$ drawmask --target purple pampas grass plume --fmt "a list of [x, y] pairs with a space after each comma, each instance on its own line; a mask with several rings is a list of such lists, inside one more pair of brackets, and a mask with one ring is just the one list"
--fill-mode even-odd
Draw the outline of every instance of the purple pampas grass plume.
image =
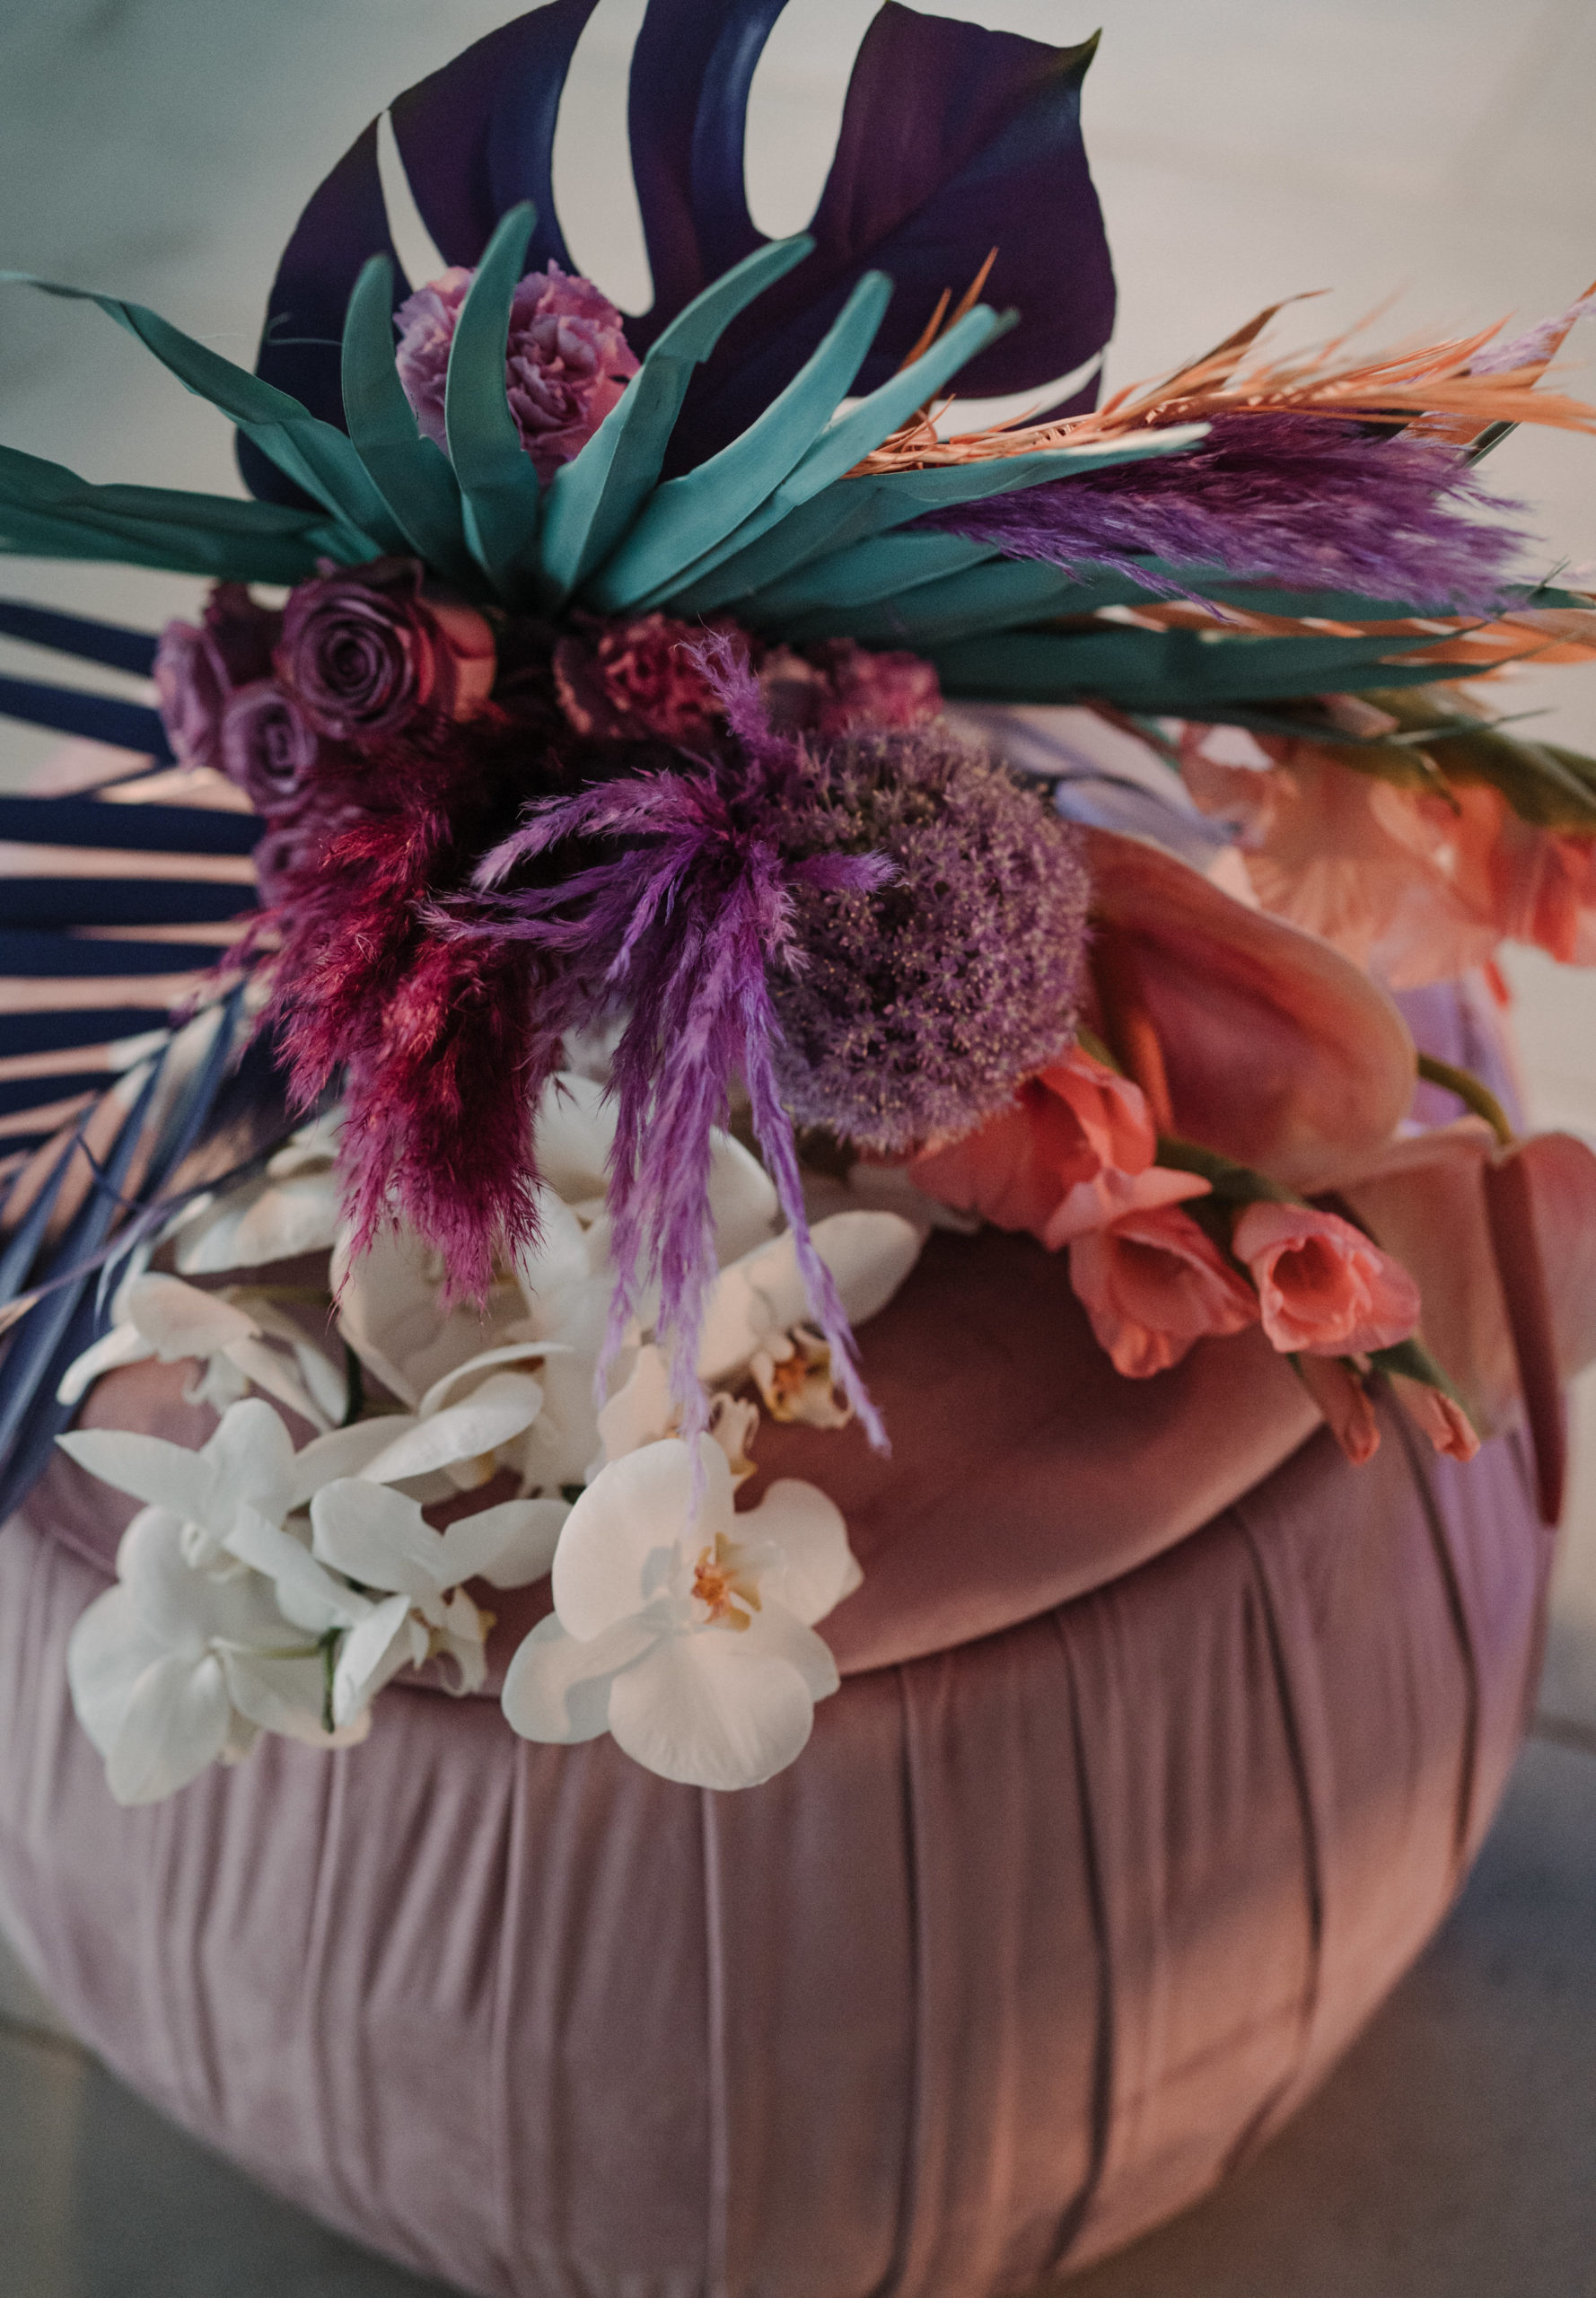
[[[644, 1290], [658, 1280], [673, 1398], [689, 1438], [706, 1424], [706, 1402], [696, 1372], [706, 1302], [717, 1271], [708, 1198], [712, 1129], [729, 1121], [731, 1083], [740, 1071], [750, 1092], [755, 1128], [790, 1225], [811, 1307], [830, 1346], [838, 1381], [874, 1444], [885, 1448], [885, 1434], [859, 1373], [856, 1351], [833, 1282], [810, 1240], [791, 1121], [779, 1099], [773, 1048], [778, 1033], [767, 978], [795, 963], [794, 897], [804, 887], [869, 894], [890, 875], [890, 864], [868, 853], [786, 854], [772, 831], [801, 785], [805, 756], [797, 743], [773, 732], [756, 680], [730, 640], [712, 635], [695, 653], [715, 688], [733, 739], [730, 758], [605, 783], [571, 798], [541, 803], [478, 867], [476, 887], [497, 900], [457, 927], [463, 935], [524, 944], [587, 987], [594, 1008], [627, 1011], [612, 1069], [618, 1115], [609, 1193], [618, 1277], [601, 1381]], [[522, 869], [571, 839], [602, 842], [601, 855], [554, 886], [500, 890]]]
[[1439, 440], [1363, 430], [1341, 421], [1295, 414], [1215, 416], [1206, 436], [1179, 453], [1109, 468], [932, 513], [916, 523], [986, 540], [1006, 557], [1039, 559], [1083, 572], [1107, 567], [1166, 593], [1202, 588], [1150, 573], [1139, 561], [1148, 557], [1180, 569], [1216, 568], [1231, 578], [1311, 589], [1337, 589], [1431, 610], [1489, 615], [1496, 610], [1523, 534], [1468, 516], [1470, 504], [1499, 513], [1517, 508], [1486, 494], [1456, 449]]

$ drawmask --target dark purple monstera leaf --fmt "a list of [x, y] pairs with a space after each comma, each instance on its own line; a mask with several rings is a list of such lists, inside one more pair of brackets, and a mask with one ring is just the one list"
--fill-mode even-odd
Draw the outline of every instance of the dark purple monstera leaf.
[[[1023, 321], [962, 371], [967, 393], [1036, 390], [1093, 357], [1110, 334], [1116, 296], [1106, 240], [1080, 134], [1080, 89], [1092, 44], [1065, 49], [918, 13], [887, 0], [855, 59], [834, 163], [811, 226], [816, 251], [735, 322], [697, 381], [675, 430], [670, 469], [694, 465], [747, 426], [812, 352], [863, 270], [880, 268], [897, 282], [893, 303], [855, 388], [867, 391], [896, 370], [945, 287], [959, 295], [995, 245], [998, 252], [986, 296], [1021, 308]], [[656, 294], [651, 311], [627, 325], [640, 353], [702, 287], [763, 241], [747, 210], [742, 161], [748, 95], [759, 57], [785, 0], [650, 0], [633, 61], [629, 122], [635, 175]], [[528, 268], [568, 261], [553, 205], [550, 160], [558, 107], [572, 55], [597, 0], [556, 0], [483, 39], [395, 101], [390, 117], [417, 207], [448, 262], [474, 265], [500, 215], [522, 197], [534, 200], [539, 215]], [[316, 192], [289, 244], [274, 286], [259, 370], [329, 422], [342, 423], [338, 343], [351, 288], [367, 255], [392, 251], [381, 194], [373, 123]], [[245, 475], [259, 492], [294, 500], [290, 484], [248, 456]], [[396, 264], [396, 298], [408, 291]]]
[[[833, 165], [811, 225], [816, 251], [731, 329], [689, 399], [672, 445], [672, 468], [700, 460], [745, 426], [812, 351], [864, 268], [883, 269], [897, 283], [893, 303], [854, 389], [862, 394], [889, 378], [916, 339], [944, 287], [959, 296], [995, 246], [998, 254], [983, 300], [1022, 311], [1022, 323], [960, 372], [960, 390], [982, 394], [1039, 389], [1095, 356], [1109, 338], [1115, 311], [1114, 274], [1080, 130], [1080, 89], [1095, 42], [1063, 49], [887, 3], [873, 22], [855, 63]], [[663, 0], [690, 13], [697, 0]]]

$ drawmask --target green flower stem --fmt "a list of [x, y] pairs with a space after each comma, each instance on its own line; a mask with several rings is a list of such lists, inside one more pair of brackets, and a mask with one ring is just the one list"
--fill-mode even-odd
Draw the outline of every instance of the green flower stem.
[[1491, 1127], [1501, 1147], [1512, 1147], [1515, 1136], [1510, 1121], [1499, 1101], [1474, 1074], [1422, 1053], [1418, 1056], [1417, 1069], [1420, 1079], [1450, 1092]]

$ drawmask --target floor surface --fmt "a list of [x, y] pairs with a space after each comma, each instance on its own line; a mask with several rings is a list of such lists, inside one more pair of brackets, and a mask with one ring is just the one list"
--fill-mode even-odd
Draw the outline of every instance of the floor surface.
[[[1130, 382], [1206, 347], [1260, 305], [1302, 289], [1335, 290], [1281, 321], [1283, 341], [1312, 341], [1396, 294], [1382, 338], [1557, 311], [1596, 273], [1596, 9], [1576, 0], [940, 0], [943, 12], [1058, 40], [1104, 30], [1083, 110], [1122, 291], [1109, 381]], [[1226, 2193], [1073, 2285], [1082, 2298], [1589, 2298], [1596, 2289], [1596, 1377], [1577, 1400], [1583, 1443], [1556, 1589], [1542, 1718], [1475, 1876], [1447, 1928], [1317, 2101]], [[0, 0], [0, 265], [140, 297], [247, 364], [275, 259], [308, 189], [390, 95], [517, 10], [502, 0]], [[162, 2124], [63, 2039], [0, 1952], [0, 2298], [394, 2298], [424, 2287], [273, 2202]], [[230, 433], [95, 311], [0, 289], [0, 439], [92, 477], [232, 489]], [[755, 217], [772, 232], [801, 225], [823, 180], [850, 59], [876, 0], [791, 0], [754, 83], [749, 182]], [[556, 152], [556, 187], [575, 258], [633, 309], [648, 300], [624, 153], [624, 61], [642, 0], [601, 0], [579, 49]], [[1596, 1130], [1596, 978], [1514, 958], [1527, 1079], [1537, 1119]], [[1550, 561], [1589, 572], [1596, 559], [1596, 443], [1521, 431], [1491, 460], [1491, 483], [1521, 500]], [[153, 624], [194, 604], [197, 586], [176, 579], [25, 562], [0, 572], [0, 589]], [[1514, 699], [1544, 733], [1596, 750], [1596, 670], [1522, 676]], [[0, 725], [0, 787], [19, 785], [50, 745]], [[0, 643], [0, 671], [49, 676], [49, 658]], [[1592, 390], [1590, 355], [1574, 343], [1568, 387]]]

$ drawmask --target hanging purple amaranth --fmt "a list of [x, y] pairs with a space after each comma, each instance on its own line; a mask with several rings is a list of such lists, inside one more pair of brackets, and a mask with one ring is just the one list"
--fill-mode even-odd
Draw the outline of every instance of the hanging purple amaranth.
[[[696, 1370], [706, 1303], [718, 1270], [708, 1197], [713, 1129], [729, 1122], [732, 1080], [740, 1072], [750, 1094], [754, 1128], [789, 1223], [811, 1308], [830, 1347], [837, 1379], [875, 1446], [885, 1449], [885, 1433], [860, 1375], [855, 1346], [832, 1280], [809, 1234], [792, 1122], [781, 1102], [773, 1053], [778, 1032], [767, 978], [802, 961], [794, 927], [794, 894], [802, 888], [872, 891], [893, 874], [881, 856], [830, 851], [792, 859], [773, 836], [776, 814], [799, 787], [805, 760], [799, 744], [773, 732], [756, 680], [732, 641], [711, 635], [693, 655], [716, 692], [734, 741], [730, 759], [605, 783], [570, 798], [540, 803], [477, 870], [478, 891], [497, 897], [492, 916], [459, 930], [529, 947], [563, 972], [589, 983], [599, 1006], [628, 1013], [612, 1066], [618, 1115], [609, 1193], [617, 1276], [601, 1384], [640, 1298], [657, 1279], [673, 1397], [689, 1439], [706, 1425], [707, 1403]], [[613, 841], [613, 850], [551, 887], [500, 890], [517, 871], [569, 839]]]
[[1116, 466], [937, 512], [916, 523], [985, 541], [1010, 557], [1039, 559], [1083, 573], [1107, 567], [1165, 594], [1184, 594], [1193, 585], [1147, 571], [1144, 557], [1177, 568], [1217, 568], [1236, 580], [1357, 592], [1365, 598], [1486, 616], [1496, 610], [1524, 534], [1469, 516], [1470, 507], [1501, 515], [1519, 508], [1486, 493], [1455, 448], [1434, 439], [1364, 431], [1346, 423], [1303, 415], [1235, 414], [1214, 417], [1207, 436], [1179, 454]]

